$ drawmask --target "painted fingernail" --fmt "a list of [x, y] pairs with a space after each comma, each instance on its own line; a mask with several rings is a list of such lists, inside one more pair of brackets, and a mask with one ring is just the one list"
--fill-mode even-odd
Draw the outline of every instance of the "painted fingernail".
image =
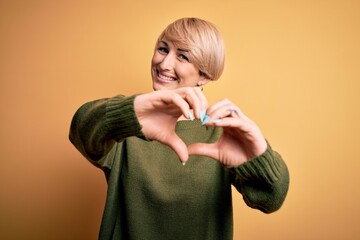
[[219, 119], [215, 119], [211, 121], [214, 123], [219, 123], [223, 120]]
[[188, 114], [188, 118], [192, 121], [194, 120], [194, 117], [191, 111], [190, 110], [186, 113]]
[[202, 122], [202, 125], [204, 125], [208, 122], [209, 118], [208, 114], [207, 116], [206, 114]]
[[200, 121], [203, 122], [206, 115], [206, 110], [201, 110], [200, 113]]

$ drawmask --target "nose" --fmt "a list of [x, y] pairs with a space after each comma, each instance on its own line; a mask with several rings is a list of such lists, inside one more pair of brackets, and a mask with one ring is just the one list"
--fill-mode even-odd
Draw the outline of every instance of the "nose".
[[161, 62], [159, 66], [160, 66], [161, 70], [172, 70], [174, 68], [175, 64], [175, 60], [176, 60], [174, 55], [170, 53], [166, 54], [168, 55], [165, 55]]

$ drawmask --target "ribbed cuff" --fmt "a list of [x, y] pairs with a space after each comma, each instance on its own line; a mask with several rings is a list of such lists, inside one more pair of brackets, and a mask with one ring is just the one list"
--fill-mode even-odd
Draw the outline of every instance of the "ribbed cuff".
[[269, 145], [268, 146], [265, 152], [259, 156], [233, 169], [240, 178], [244, 181], [258, 181], [266, 183], [270, 185], [278, 181], [281, 174], [281, 166], [277, 160], [276, 152], [273, 151]]
[[134, 100], [136, 96], [125, 97], [120, 95], [112, 98], [108, 101], [106, 108], [106, 121], [109, 131], [110, 137], [118, 141], [119, 141], [127, 137], [133, 136], [137, 136], [146, 139], [141, 130], [141, 126], [136, 116], [134, 109]]

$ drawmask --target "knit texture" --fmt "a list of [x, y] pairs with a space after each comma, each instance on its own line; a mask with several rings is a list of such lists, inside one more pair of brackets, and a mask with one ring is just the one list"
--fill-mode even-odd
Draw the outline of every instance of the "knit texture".
[[[108, 187], [107, 197], [100, 231], [99, 239], [155, 239], [159, 240], [184, 239], [219, 239], [223, 240], [232, 239], [233, 228], [231, 187], [232, 183], [242, 195], [246, 204], [251, 207], [267, 213], [275, 211], [280, 208], [284, 200], [288, 189], [289, 179], [287, 168], [280, 155], [273, 151], [269, 146], [265, 153], [247, 162], [236, 168], [226, 168], [213, 159], [202, 156], [191, 156], [186, 166], [182, 166], [176, 154], [167, 146], [155, 141], [148, 141], [141, 131], [141, 127], [134, 112], [133, 106], [134, 96], [130, 97], [117, 96], [113, 98], [94, 101], [84, 105], [78, 110], [73, 119], [70, 131], [70, 140], [88, 160], [104, 171], [107, 177]], [[217, 141], [222, 132], [221, 128], [208, 127], [202, 126], [199, 121], [179, 121], [176, 127], [176, 133], [187, 144], [198, 142], [212, 143]]]

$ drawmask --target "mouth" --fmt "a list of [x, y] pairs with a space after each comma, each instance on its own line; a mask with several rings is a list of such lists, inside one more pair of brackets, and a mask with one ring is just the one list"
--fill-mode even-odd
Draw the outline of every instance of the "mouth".
[[173, 76], [171, 76], [167, 74], [165, 75], [164, 73], [160, 73], [157, 69], [156, 74], [157, 72], [157, 77], [160, 82], [165, 82], [165, 83], [177, 81], [177, 78]]

